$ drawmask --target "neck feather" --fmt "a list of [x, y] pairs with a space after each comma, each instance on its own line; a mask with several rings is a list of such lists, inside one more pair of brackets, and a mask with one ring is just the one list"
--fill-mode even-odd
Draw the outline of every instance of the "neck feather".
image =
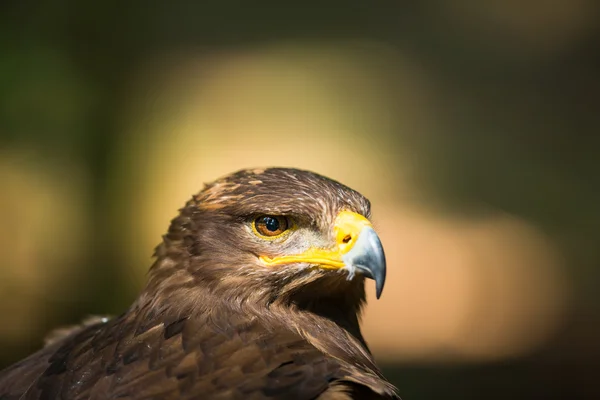
[[366, 349], [367, 347], [360, 330], [359, 321], [361, 309], [365, 301], [364, 279], [358, 275], [350, 282], [345, 274], [337, 274], [326, 271], [300, 271], [286, 279], [279, 277], [256, 277], [232, 274], [218, 277], [211, 273], [222, 272], [207, 267], [207, 273], [201, 274], [202, 269], [192, 268], [190, 258], [180, 253], [172, 251], [165, 244], [156, 249], [157, 258], [150, 271], [148, 284], [132, 309], [152, 309], [156, 312], [172, 314], [176, 318], [184, 318], [205, 313], [214, 313], [216, 308], [225, 314], [236, 313], [250, 313], [261, 317], [268, 316], [285, 324], [291, 319], [295, 320], [296, 329], [301, 330], [305, 336], [318, 336], [318, 328], [324, 326], [357, 341]]

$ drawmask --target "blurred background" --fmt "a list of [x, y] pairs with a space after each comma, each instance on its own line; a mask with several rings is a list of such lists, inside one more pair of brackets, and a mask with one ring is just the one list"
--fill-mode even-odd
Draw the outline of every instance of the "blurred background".
[[277, 165], [309, 169], [337, 179], [371, 198], [375, 223], [388, 254], [389, 276], [382, 299], [376, 302], [371, 284], [363, 331], [376, 357], [404, 399], [459, 398], [463, 399], [600, 398], [597, 382], [600, 353], [600, 162], [600, 51], [600, 4], [592, 0], [407, 2], [266, 2], [249, 7], [242, 2], [41, 1], [2, 1], [0, 11], [0, 369], [38, 349], [46, 332], [58, 326], [75, 323], [90, 314], [118, 314], [128, 307], [144, 284], [153, 249], [181, 205], [206, 182], [241, 168]]

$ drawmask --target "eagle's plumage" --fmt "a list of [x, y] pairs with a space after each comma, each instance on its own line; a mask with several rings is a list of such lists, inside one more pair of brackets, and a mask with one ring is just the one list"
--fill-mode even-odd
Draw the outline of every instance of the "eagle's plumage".
[[[325, 247], [332, 239], [332, 227], [337, 214], [344, 209], [369, 218], [370, 204], [362, 195], [334, 181], [313, 173], [291, 169], [272, 168], [263, 170], [244, 170], [211, 183], [189, 201], [174, 220], [156, 251], [147, 286], [132, 306], [122, 315], [113, 319], [97, 319], [54, 337], [45, 348], [0, 373], [0, 400], [33, 399], [386, 399], [397, 398], [393, 386], [387, 382], [374, 362], [359, 329], [358, 317], [365, 298], [363, 274], [350, 278], [346, 271], [324, 269], [305, 263], [271, 266], [261, 264], [259, 256], [275, 258], [304, 251], [309, 246]], [[268, 241], [252, 232], [251, 222], [257, 215], [278, 215], [294, 218], [294, 233]]]

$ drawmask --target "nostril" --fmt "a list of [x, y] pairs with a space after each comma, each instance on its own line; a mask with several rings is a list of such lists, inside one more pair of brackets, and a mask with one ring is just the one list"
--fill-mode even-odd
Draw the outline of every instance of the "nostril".
[[346, 243], [350, 242], [350, 241], [352, 238], [353, 237], [349, 234], [347, 235], [343, 238], [342, 242], [346, 244]]

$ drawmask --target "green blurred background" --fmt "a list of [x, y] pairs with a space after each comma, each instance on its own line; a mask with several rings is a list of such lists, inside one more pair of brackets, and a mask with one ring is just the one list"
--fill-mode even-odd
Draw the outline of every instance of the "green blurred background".
[[364, 332], [375, 354], [404, 399], [600, 398], [597, 382], [600, 353], [600, 232], [599, 118], [600, 94], [600, 5], [593, 0], [408, 2], [257, 3], [250, 7], [241, 2], [53, 1], [5, 1], [0, 4], [0, 185], [0, 367], [7, 366], [39, 348], [46, 333], [57, 326], [75, 323], [90, 314], [116, 314], [126, 309], [143, 285], [152, 250], [179, 207], [206, 182], [239, 168], [274, 165], [294, 166], [322, 172], [359, 190], [373, 201], [375, 221], [389, 256], [390, 278], [381, 301], [371, 299], [364, 318]]

